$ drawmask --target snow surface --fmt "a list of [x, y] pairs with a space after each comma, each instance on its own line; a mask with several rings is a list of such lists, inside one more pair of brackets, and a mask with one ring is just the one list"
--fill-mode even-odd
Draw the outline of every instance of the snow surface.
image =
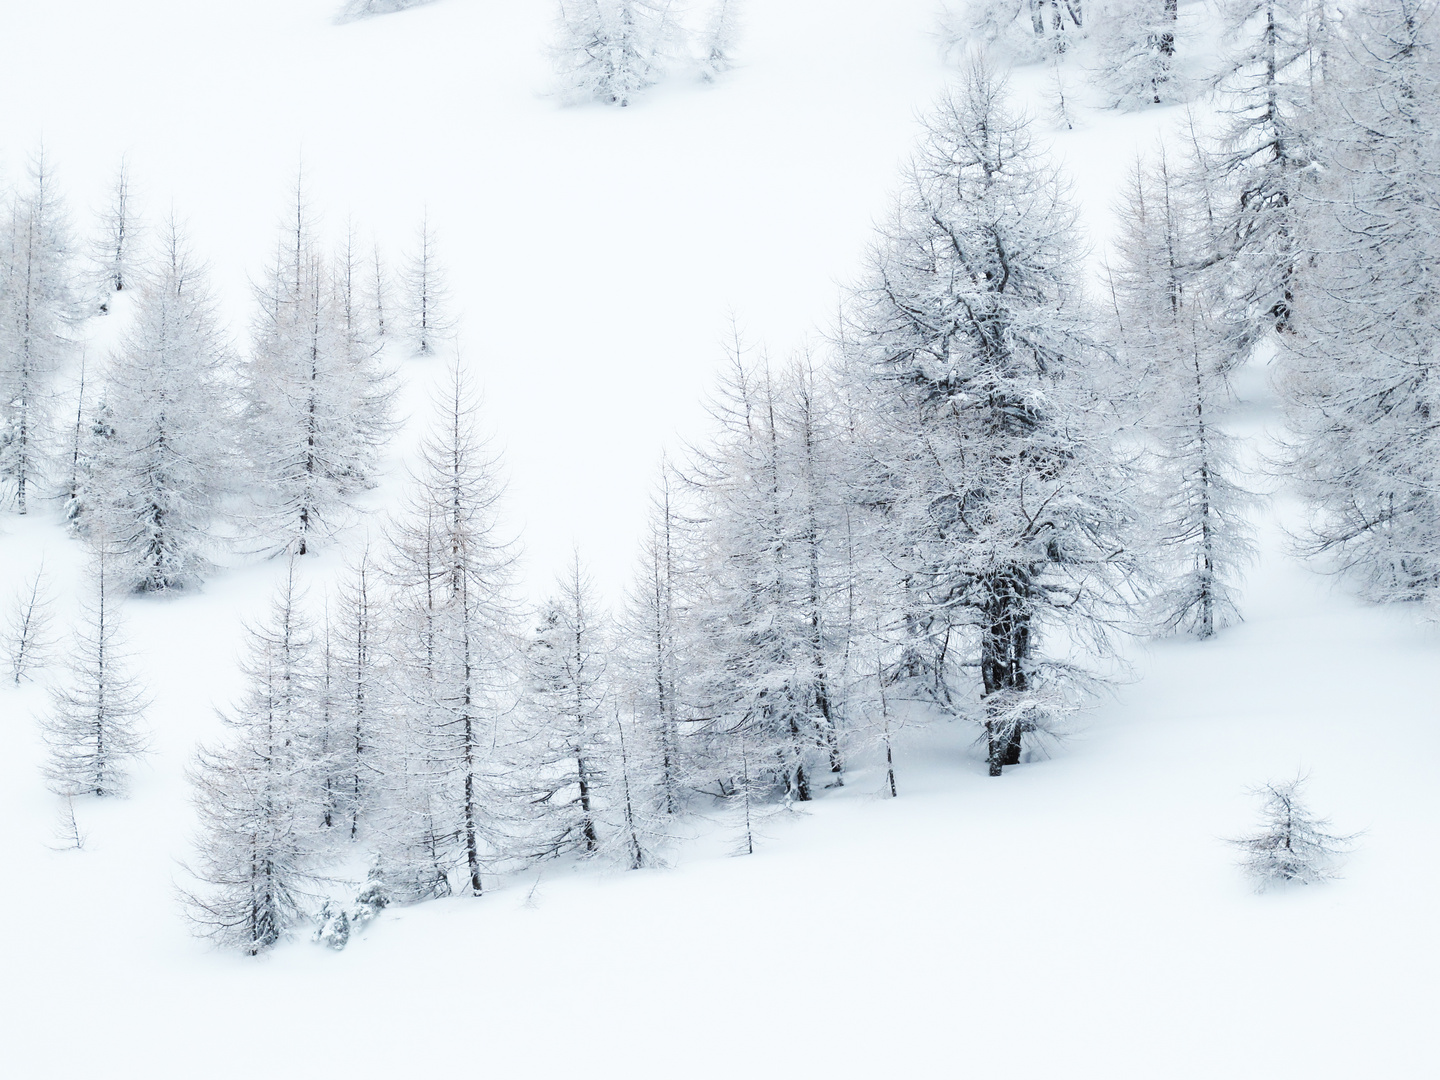
[[[1417, 1077], [1436, 1074], [1436, 826], [1440, 821], [1440, 638], [1410, 610], [1365, 606], [1288, 556], [1283, 529], [1299, 509], [1282, 491], [1267, 507], [1241, 625], [1212, 642], [1135, 646], [1135, 675], [1055, 757], [988, 779], [964, 728], [906, 731], [897, 754], [900, 799], [882, 801], [873, 762], [803, 813], [770, 818], [757, 855], [727, 859], [724, 837], [706, 834], [679, 849], [674, 868], [625, 874], [553, 868], [490, 893], [385, 912], [340, 954], [297, 940], [258, 962], [213, 951], [189, 936], [173, 892], [193, 824], [184, 767], [237, 689], [242, 620], [263, 609], [279, 567], [250, 564], [220, 575], [198, 596], [129, 604], [131, 636], [154, 698], [155, 747], [128, 800], [78, 804], [85, 851], [51, 850], [59, 813], [38, 772], [43, 684], [0, 688], [0, 1071], [13, 1077], [380, 1076], [402, 1071], [461, 1075], [728, 1076]], [[349, 210], [394, 252], [428, 205], [463, 313], [466, 364], [479, 375], [512, 478], [510, 506], [541, 584], [579, 540], [612, 595], [623, 585], [660, 448], [697, 437], [728, 311], [782, 353], [825, 324], [880, 215], [923, 108], [948, 77], [931, 39], [935, 0], [751, 0], [740, 68], [712, 87], [674, 79], [628, 109], [562, 108], [546, 94], [549, 3], [445, 0], [396, 15], [336, 25], [337, 0], [0, 0], [0, 152], [13, 171], [42, 136], [82, 225], [123, 152], [155, 212], [173, 200], [211, 262], [237, 339], [299, 159], [332, 230]], [[1255, 810], [1247, 785], [1310, 768], [1310, 798], [1343, 831], [1367, 829], [1340, 882], [1254, 895], [1221, 838], [1245, 830]], [[1100, 252], [1122, 170], [1180, 115], [1159, 110], [1131, 115], [1086, 112], [1077, 131], [1056, 136]], [[83, 556], [51, 517], [0, 521], [0, 599], [43, 559], [72, 608]], [[1276, 412], [1261, 370], [1247, 372], [1232, 422], [1259, 457]], [[407, 403], [418, 414], [436, 367], [409, 364]], [[311, 564], [317, 582], [340, 563], [339, 551]], [[1027, 71], [1016, 86], [1033, 94], [1044, 73]]]

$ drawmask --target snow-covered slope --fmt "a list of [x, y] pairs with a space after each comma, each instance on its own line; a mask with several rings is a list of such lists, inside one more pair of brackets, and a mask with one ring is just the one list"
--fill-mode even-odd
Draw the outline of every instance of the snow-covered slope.
[[[37, 769], [43, 686], [0, 687], [0, 1033], [6, 1075], [163, 1077], [431, 1072], [620, 1076], [781, 1074], [1186, 1077], [1429, 1075], [1437, 1056], [1424, 1032], [1435, 1007], [1438, 790], [1431, 776], [1440, 748], [1440, 640], [1408, 611], [1363, 606], [1286, 555], [1284, 528], [1297, 511], [1282, 491], [1266, 507], [1242, 625], [1212, 642], [1135, 647], [1136, 674], [1055, 757], [990, 781], [958, 727], [907, 731], [898, 750], [899, 800], [874, 799], [881, 777], [863, 767], [806, 813], [771, 818], [756, 856], [731, 860], [717, 835], [681, 847], [674, 868], [625, 874], [551, 870], [488, 895], [387, 912], [342, 954], [295, 942], [258, 962], [215, 952], [190, 937], [174, 896], [192, 825], [185, 766], [236, 689], [241, 620], [259, 612], [279, 568], [255, 564], [219, 575], [199, 596], [129, 604], [132, 633], [154, 701], [155, 747], [128, 800], [81, 807], [84, 852], [50, 850], [58, 810]], [[624, 582], [659, 450], [703, 429], [701, 406], [729, 310], [781, 352], [826, 322], [880, 215], [923, 108], [947, 78], [933, 41], [934, 0], [751, 0], [741, 67], [714, 87], [672, 80], [629, 109], [561, 108], [546, 94], [549, 3], [445, 0], [398, 15], [336, 26], [337, 1], [57, 0], [0, 9], [0, 152], [12, 167], [42, 138], [79, 213], [101, 202], [105, 177], [124, 152], [156, 210], [174, 200], [215, 270], [237, 338], [298, 161], [332, 229], [350, 212], [397, 248], [428, 204], [463, 309], [466, 364], [477, 373], [512, 476], [511, 506], [541, 583], [579, 540], [612, 592]], [[1310, 768], [1314, 801], [1343, 828], [1368, 830], [1340, 882], [1255, 896], [1221, 839], [1245, 828], [1253, 811], [1245, 786]], [[1123, 169], [1178, 116], [1159, 110], [1131, 115], [1088, 113], [1075, 131], [1056, 135], [1099, 250]], [[0, 522], [0, 593], [44, 561], [72, 594], [82, 555], [53, 519]], [[1262, 371], [1247, 372], [1231, 422], [1257, 456], [1276, 420]], [[407, 400], [417, 409], [434, 371], [411, 364]], [[1044, 74], [1025, 71], [1016, 86], [1034, 93]]]

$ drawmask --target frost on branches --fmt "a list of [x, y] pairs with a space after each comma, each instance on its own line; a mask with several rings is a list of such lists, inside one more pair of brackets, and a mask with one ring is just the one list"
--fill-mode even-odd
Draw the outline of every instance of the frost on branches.
[[1271, 886], [1293, 881], [1308, 884], [1338, 877], [1338, 862], [1353, 846], [1357, 834], [1337, 834], [1329, 832], [1329, 819], [1315, 816], [1304, 804], [1300, 793], [1306, 777], [1301, 775], [1290, 781], [1265, 784], [1253, 792], [1262, 799], [1261, 828], [1252, 834], [1230, 840], [1242, 853], [1241, 865], [1260, 892]]
[[1050, 729], [1066, 714], [1087, 677], [1063, 650], [1047, 656], [1041, 642], [1048, 631], [1095, 654], [1106, 652], [1108, 614], [1127, 601], [1125, 579], [1137, 569], [1131, 540], [1133, 483], [1095, 423], [1093, 371], [1100, 355], [1078, 279], [1076, 216], [1057, 169], [1032, 145], [1029, 127], [1008, 105], [1002, 80], [976, 63], [931, 115], [897, 210], [884, 230], [848, 312], [846, 368], [870, 440], [872, 461], [857, 481], [857, 499], [882, 515], [881, 539], [890, 573], [887, 621], [905, 637], [904, 660], [888, 677], [947, 713], [978, 718], [984, 725], [991, 776], [1019, 762], [1025, 739]]

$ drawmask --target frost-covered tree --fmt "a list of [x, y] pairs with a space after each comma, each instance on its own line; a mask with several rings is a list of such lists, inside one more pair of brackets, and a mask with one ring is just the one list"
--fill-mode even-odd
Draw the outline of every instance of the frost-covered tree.
[[388, 861], [410, 890], [449, 891], [448, 875], [457, 869], [471, 895], [481, 895], [485, 863], [504, 850], [501, 762], [497, 744], [502, 720], [512, 708], [515, 650], [511, 544], [503, 537], [500, 514], [503, 491], [497, 457], [477, 431], [478, 409], [457, 360], [436, 429], [422, 446], [407, 505], [394, 526], [391, 577], [401, 622], [406, 694], [403, 758], [407, 767]]
[[77, 315], [73, 276], [74, 249], [68, 217], [52, 170], [41, 150], [30, 161], [27, 184], [10, 199], [0, 243], [0, 480], [19, 513], [26, 513], [38, 481], [43, 481], [49, 414], [49, 382], [73, 349], [68, 327]]
[[600, 848], [599, 816], [602, 785], [606, 783], [613, 711], [606, 659], [612, 647], [605, 617], [594, 594], [594, 587], [576, 552], [570, 565], [558, 579], [555, 594], [540, 607], [539, 624], [527, 649], [528, 713], [521, 752], [526, 776], [525, 787], [535, 839], [531, 847], [536, 855], [556, 855], [574, 851], [593, 856]]
[[121, 794], [125, 790], [127, 766], [147, 748], [144, 726], [145, 696], [128, 670], [129, 658], [124, 648], [118, 603], [108, 569], [110, 560], [103, 539], [97, 544], [92, 594], [87, 601], [66, 662], [66, 677], [52, 691], [51, 709], [40, 722], [49, 753], [44, 772], [51, 789], [64, 796]]
[[293, 558], [266, 621], [250, 629], [250, 651], [243, 668], [247, 685], [241, 701], [223, 717], [229, 735], [222, 743], [201, 748], [191, 773], [200, 824], [192, 873], [200, 885], [186, 894], [188, 913], [198, 932], [220, 944], [256, 955], [277, 943], [302, 919], [306, 898], [317, 868], [318, 780], [325, 772], [316, 757], [317, 656], [314, 627], [303, 609], [304, 599]]
[[378, 244], [373, 245], [371, 254], [367, 262], [367, 289], [365, 296], [369, 312], [371, 330], [375, 339], [382, 340], [390, 333], [390, 301], [391, 287], [389, 274]]
[[259, 291], [260, 309], [250, 356], [242, 370], [248, 447], [261, 503], [255, 518], [265, 548], [303, 554], [347, 519], [357, 493], [373, 485], [377, 459], [390, 434], [389, 412], [394, 388], [364, 338], [346, 330], [343, 309], [336, 296], [330, 260], [320, 251], [301, 185], [297, 181], [293, 217], [285, 227], [274, 263]]
[[713, 81], [735, 66], [735, 55], [739, 46], [742, 27], [740, 11], [740, 0], [716, 0], [709, 13], [708, 20], [699, 40], [701, 60], [701, 75], [707, 81]]
[[[991, 776], [1019, 762], [1026, 737], [1052, 728], [1069, 709], [1086, 676], [1082, 660], [1104, 649], [1110, 604], [1126, 599], [1119, 581], [1136, 566], [1127, 538], [1133, 517], [1129, 479], [1095, 423], [1093, 318], [1077, 279], [1076, 215], [1057, 169], [1032, 144], [1028, 126], [1007, 105], [1003, 81], [977, 62], [930, 116], [896, 211], [871, 255], [869, 271], [849, 305], [845, 362], [870, 433], [869, 464], [856, 480], [856, 499], [883, 514], [878, 565], [891, 565], [889, 610], [908, 642], [902, 666], [888, 677], [950, 714], [977, 718], [984, 726]], [[1046, 633], [1067, 644], [1047, 654]]]
[[1304, 804], [1300, 791], [1307, 777], [1301, 775], [1289, 781], [1267, 783], [1252, 792], [1262, 799], [1261, 826], [1256, 832], [1230, 840], [1243, 853], [1241, 864], [1259, 892], [1272, 885], [1293, 881], [1308, 884], [1338, 877], [1338, 862], [1353, 846], [1356, 836], [1329, 832], [1330, 819], [1318, 817]]
[[82, 529], [99, 530], [112, 550], [116, 581], [136, 591], [160, 592], [197, 584], [209, 571], [208, 556], [215, 544], [214, 521], [221, 498], [233, 485], [234, 462], [232, 410], [228, 395], [231, 356], [217, 320], [205, 269], [192, 255], [177, 221], [169, 220], [152, 271], [144, 278], [134, 319], [106, 370], [106, 401], [110, 414], [105, 452], [88, 456], [82, 501], [89, 514], [75, 518]]
[[722, 791], [734, 781], [740, 733], [756, 756], [752, 776], [754, 783], [774, 782], [794, 801], [811, 799], [817, 768], [840, 770], [835, 685], [831, 670], [829, 521], [822, 520], [826, 495], [819, 487], [831, 471], [821, 465], [823, 434], [806, 374], [800, 367], [776, 376], [765, 363], [746, 362], [738, 341], [712, 410], [721, 430], [711, 446], [694, 455], [688, 479], [696, 491], [696, 576], [690, 648], [694, 650], [696, 707], [706, 721], [702, 729]]
[[47, 662], [57, 641], [53, 635], [54, 597], [45, 576], [43, 562], [35, 572], [24, 579], [16, 589], [11, 601], [2, 638], [5, 660], [14, 681], [17, 685], [34, 670]]
[[1309, 501], [1312, 514], [1302, 538], [1306, 550], [1347, 575], [1370, 597], [1379, 600], [1440, 600], [1440, 365], [1433, 346], [1440, 331], [1440, 296], [1433, 269], [1440, 252], [1440, 216], [1433, 194], [1440, 188], [1440, 15], [1429, 0], [1375, 0], [1352, 11], [1341, 48], [1331, 56], [1329, 167], [1306, 203], [1313, 250], [1297, 277], [1304, 285], [1299, 332], [1288, 340], [1279, 375], [1289, 429], [1286, 470]]
[[393, 669], [389, 655], [389, 631], [377, 572], [367, 547], [338, 585], [335, 599], [327, 611], [324, 672], [325, 700], [322, 712], [326, 723], [326, 826], [344, 829], [352, 840], [359, 838], [361, 825], [379, 812], [383, 789], [385, 735], [393, 719]]
[[1045, 56], [1067, 52], [1073, 41], [1083, 36], [1087, 26], [1088, 5], [1082, 0], [948, 0], [942, 11], [940, 33], [942, 46], [946, 51], [963, 55], [978, 44], [1022, 63], [1035, 61]]
[[1090, 34], [1095, 44], [1096, 74], [1115, 108], [1134, 108], [1183, 100], [1188, 96], [1189, 87], [1178, 67], [1179, 0], [1109, 0], [1095, 8]]
[[624, 696], [634, 733], [629, 756], [636, 758], [647, 748], [653, 752], [664, 813], [673, 814], [681, 809], [687, 766], [682, 744], [681, 719], [685, 714], [684, 601], [690, 566], [683, 545], [683, 527], [673, 489], [675, 477], [667, 461], [663, 466], [642, 537], [638, 567], [620, 617], [618, 691]]
[[136, 287], [143, 262], [143, 224], [140, 218], [127, 160], [122, 157], [114, 177], [107, 203], [101, 213], [99, 228], [91, 243], [92, 279], [96, 287], [101, 313], [108, 312], [112, 294]]
[[1217, 324], [1221, 302], [1208, 291], [1209, 279], [1199, 270], [1206, 253], [1207, 224], [1193, 175], [1177, 174], [1164, 151], [1152, 163], [1138, 163], [1128, 179], [1119, 215], [1120, 226], [1107, 276], [1116, 319], [1115, 347], [1122, 360], [1120, 376], [1138, 398], [1140, 424], [1148, 443], [1152, 502], [1148, 516], [1163, 563], [1161, 586], [1152, 599], [1154, 623], [1162, 632], [1186, 631], [1204, 639], [1239, 618], [1236, 597], [1246, 564], [1253, 560], [1254, 548], [1245, 510], [1253, 500], [1239, 483], [1234, 441], [1218, 424], [1221, 409], [1230, 399], [1228, 375], [1235, 361]]
[[417, 231], [415, 246], [403, 270], [402, 277], [404, 301], [403, 318], [410, 343], [415, 353], [422, 356], [432, 355], [441, 349], [453, 334], [454, 324], [449, 312], [449, 292], [443, 269], [437, 257], [435, 233], [430, 224], [428, 210]]
[[1301, 192], [1317, 152], [1306, 123], [1315, 106], [1323, 54], [1330, 31], [1324, 0], [1226, 0], [1222, 8], [1235, 46], [1219, 78], [1227, 121], [1223, 141], [1210, 163], [1226, 186], [1223, 248], [1215, 253], [1234, 301], [1237, 347], [1248, 350], [1269, 328], [1284, 333], [1292, 328], [1297, 260], [1304, 249]]
[[577, 99], [592, 99], [627, 107], [637, 94], [655, 83], [663, 75], [666, 53], [677, 31], [673, 0], [558, 0], [557, 38], [551, 51], [565, 93]]

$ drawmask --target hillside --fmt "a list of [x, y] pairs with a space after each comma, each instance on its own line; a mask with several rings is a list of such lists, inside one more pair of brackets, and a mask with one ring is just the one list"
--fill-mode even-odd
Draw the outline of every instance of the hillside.
[[[914, 723], [897, 741], [898, 799], [884, 800], [874, 752], [805, 811], [769, 816], [756, 854], [733, 859], [724, 827], [696, 821], [666, 868], [624, 873], [558, 863], [505, 880], [481, 901], [458, 897], [387, 911], [340, 953], [294, 939], [259, 960], [219, 952], [191, 936], [175, 898], [195, 827], [186, 768], [239, 690], [244, 620], [257, 618], [283, 566], [238, 559], [196, 594], [127, 605], [155, 737], [127, 800], [83, 804], [84, 851], [54, 850], [58, 803], [39, 774], [44, 683], [0, 687], [0, 833], [4, 1059], [12, 1076], [377, 1076], [395, 1071], [674, 1076], [780, 1075], [1081, 1077], [1424, 1076], [1436, 1067], [1429, 1029], [1439, 948], [1433, 832], [1440, 819], [1440, 636], [1412, 608], [1367, 605], [1290, 553], [1301, 509], [1280, 478], [1265, 476], [1258, 559], [1244, 589], [1244, 623], [1211, 641], [1127, 642], [1131, 672], [1051, 756], [990, 780], [972, 728]], [[578, 542], [610, 597], [624, 589], [660, 453], [700, 438], [730, 313], [779, 356], [824, 332], [890, 198], [924, 110], [952, 76], [934, 41], [935, 0], [751, 0], [739, 68], [714, 85], [672, 78], [627, 110], [560, 106], [548, 92], [549, 3], [444, 0], [393, 16], [336, 25], [337, 0], [258, 0], [220, 5], [181, 0], [63, 0], [0, 12], [0, 165], [14, 168], [42, 138], [81, 223], [125, 153], [152, 208], [174, 203], [212, 267], [232, 337], [245, 340], [257, 280], [299, 161], [331, 231], [349, 214], [390, 249], [406, 245], [423, 209], [436, 225], [462, 320], [462, 362], [477, 378], [509, 478], [508, 523], [523, 536], [525, 590], [541, 590]], [[1363, 839], [1338, 882], [1255, 894], [1223, 841], [1251, 823], [1250, 786], [1304, 769], [1317, 807]], [[1070, 171], [1096, 262], [1111, 234], [1112, 204], [1128, 165], [1181, 119], [1182, 107], [1120, 113], [1081, 106], [1074, 131], [1042, 129]], [[0, 599], [44, 559], [70, 616], [85, 554], [49, 509], [0, 521]], [[1258, 478], [1281, 421], [1263, 363], [1242, 371], [1226, 422]], [[403, 362], [405, 427], [369, 506], [392, 507], [442, 364]], [[358, 527], [308, 571], [321, 581], [365, 540]], [[113, 343], [124, 308], [86, 326], [92, 354]], [[1043, 69], [1016, 72], [1015, 90], [1045, 113]]]

